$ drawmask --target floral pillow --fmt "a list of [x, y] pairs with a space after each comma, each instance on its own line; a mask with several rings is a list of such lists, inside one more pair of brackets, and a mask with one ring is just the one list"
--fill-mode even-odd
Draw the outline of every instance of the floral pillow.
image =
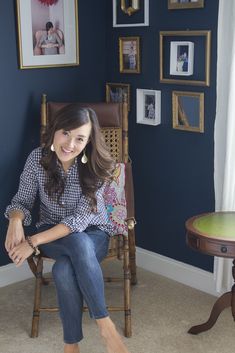
[[110, 221], [114, 227], [114, 235], [119, 234], [128, 235], [128, 229], [125, 221], [127, 217], [126, 201], [125, 194], [125, 163], [117, 163], [114, 175], [114, 179], [112, 180], [111, 184], [107, 185], [104, 192], [104, 197], [106, 206]]

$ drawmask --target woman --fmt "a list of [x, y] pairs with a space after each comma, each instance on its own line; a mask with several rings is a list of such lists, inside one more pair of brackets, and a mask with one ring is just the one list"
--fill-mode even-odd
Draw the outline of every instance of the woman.
[[[53, 276], [55, 281], [60, 312], [64, 333], [64, 353], [80, 353], [78, 342], [83, 338], [82, 329], [82, 316], [83, 298], [88, 306], [91, 317], [95, 318], [109, 353], [128, 353], [107, 312], [104, 297], [104, 286], [102, 272], [99, 264], [106, 255], [108, 250], [109, 237], [114, 230], [108, 219], [103, 197], [104, 185], [111, 180], [114, 167], [114, 163], [110, 156], [104, 143], [95, 112], [87, 108], [80, 109], [75, 103], [61, 109], [57, 114], [44, 139], [45, 147], [36, 149], [29, 155], [20, 179], [19, 190], [6, 210], [6, 217], [10, 219], [5, 244], [10, 258], [18, 267], [30, 255], [41, 250], [48, 256], [56, 259], [53, 269]], [[23, 224], [28, 225], [32, 221], [30, 212], [38, 192], [40, 200], [40, 217], [35, 234], [25, 239]]]
[[52, 22], [47, 22], [46, 25], [46, 33], [42, 35], [39, 41], [38, 46], [40, 48], [42, 48], [43, 54], [48, 55], [54, 55], [59, 53], [58, 48], [62, 46], [62, 41], [58, 34], [54, 31], [54, 28]]

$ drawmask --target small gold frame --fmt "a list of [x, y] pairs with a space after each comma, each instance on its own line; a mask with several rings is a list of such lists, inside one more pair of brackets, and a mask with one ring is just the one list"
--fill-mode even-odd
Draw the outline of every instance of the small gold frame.
[[128, 7], [126, 4], [126, 0], [121, 0], [121, 8], [124, 13], [130, 16], [132, 15], [140, 9], [140, 5], [139, 0], [131, 0], [131, 6]]
[[[130, 84], [120, 83], [106, 83], [106, 102], [118, 102], [122, 103], [122, 102], [126, 101], [128, 106], [128, 111], [130, 111]], [[113, 93], [118, 93], [118, 97], [113, 97], [113, 99], [112, 100], [111, 93], [112, 95], [112, 90], [116, 90], [117, 91]], [[121, 97], [120, 95], [121, 93]]]
[[[186, 31], [160, 31], [160, 38], [159, 42], [160, 48], [160, 82], [165, 83], [171, 84], [173, 83], [190, 85], [205, 86], [210, 86], [210, 67], [211, 45], [211, 30], [202, 30], [194, 31], [188, 30]], [[192, 80], [178, 79], [168, 78], [164, 77], [164, 66], [163, 53], [164, 37], [176, 37], [178, 41], [182, 37], [186, 37], [192, 37], [190, 40], [197, 36], [201, 37], [205, 37], [205, 49], [204, 47], [205, 55], [205, 71], [204, 80]]]
[[119, 37], [119, 55], [120, 73], [140, 73], [140, 37], [136, 36], [138, 37]]
[[179, 3], [176, 1], [168, 0], [168, 9], [173, 10], [182, 9], [186, 9], [203, 8], [204, 6], [204, 0], [200, 0], [192, 2], [189, 2]]
[[172, 102], [173, 124], [173, 129], [204, 133], [204, 93], [199, 92], [172, 91]]

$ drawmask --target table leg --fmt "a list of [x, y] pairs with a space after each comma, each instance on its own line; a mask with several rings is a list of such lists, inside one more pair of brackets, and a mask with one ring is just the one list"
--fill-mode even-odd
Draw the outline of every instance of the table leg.
[[195, 335], [208, 330], [214, 325], [217, 320], [218, 317], [222, 311], [226, 308], [231, 306], [232, 297], [232, 293], [231, 291], [222, 295], [216, 302], [213, 307], [209, 318], [208, 321], [202, 324], [194, 326], [189, 329], [188, 333], [192, 334], [196, 334]]
[[234, 282], [233, 286], [232, 287], [232, 298], [231, 300], [232, 314], [235, 321], [235, 258], [233, 261], [232, 274]]

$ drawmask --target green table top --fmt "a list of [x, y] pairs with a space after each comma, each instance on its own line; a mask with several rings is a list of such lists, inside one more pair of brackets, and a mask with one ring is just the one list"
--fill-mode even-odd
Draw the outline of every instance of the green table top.
[[193, 228], [198, 231], [204, 236], [224, 240], [235, 241], [235, 212], [214, 212], [216, 213], [211, 213], [204, 215], [196, 217], [192, 224]]

